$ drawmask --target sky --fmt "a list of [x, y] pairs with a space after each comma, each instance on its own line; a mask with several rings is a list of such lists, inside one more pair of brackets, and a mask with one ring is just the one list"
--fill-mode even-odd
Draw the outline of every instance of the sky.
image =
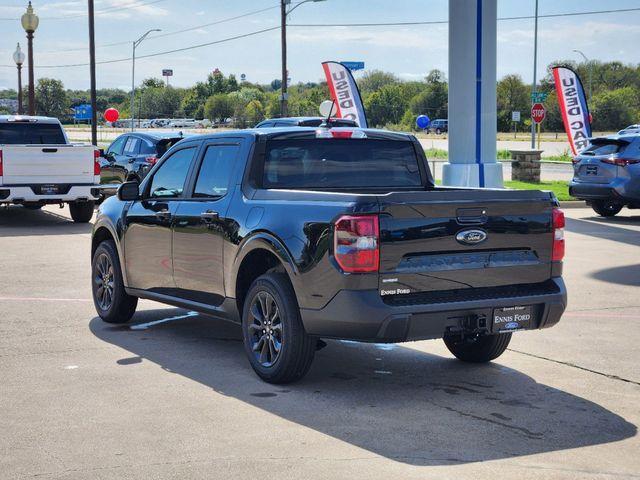
[[[338, 23], [446, 21], [448, 17], [448, 2], [444, 0], [326, 0], [303, 4], [289, 16], [288, 41], [289, 70], [292, 83], [323, 80], [321, 62], [327, 60], [365, 61], [366, 68], [392, 72], [404, 79], [421, 79], [434, 68], [447, 72], [448, 28], [446, 23], [411, 26], [340, 27], [304, 27], [295, 25]], [[211, 42], [280, 26], [278, 0], [95, 0], [97, 61], [125, 60], [97, 66], [97, 88], [131, 88], [131, 42], [148, 30], [156, 28], [163, 32], [152, 34], [138, 46], [136, 56], [142, 56]], [[171, 85], [190, 86], [216, 68], [227, 74], [246, 75], [249, 81], [267, 83], [280, 76], [280, 30], [276, 29], [248, 37], [179, 52], [139, 59], [136, 63], [136, 83], [147, 77], [160, 77], [163, 68], [174, 69]], [[580, 49], [590, 58], [605, 61], [617, 60], [627, 63], [640, 64], [640, 11], [539, 19], [539, 71], [556, 59], [580, 59], [572, 49]], [[33, 0], [33, 6], [41, 20], [34, 39], [35, 76], [60, 78], [67, 88], [86, 89], [90, 86], [88, 66], [64, 66], [88, 63], [87, 0]], [[533, 19], [498, 20], [497, 68], [498, 78], [511, 73], [520, 74], [525, 81], [532, 81]], [[3, 32], [0, 48], [0, 88], [15, 88], [17, 81], [12, 55], [18, 41], [26, 51], [26, 38], [19, 21], [27, 2], [20, 0], [0, 0], [0, 26]], [[640, 8], [640, 0], [539, 0], [539, 15], [613, 9]], [[498, 0], [498, 18], [533, 15], [535, 0]]]

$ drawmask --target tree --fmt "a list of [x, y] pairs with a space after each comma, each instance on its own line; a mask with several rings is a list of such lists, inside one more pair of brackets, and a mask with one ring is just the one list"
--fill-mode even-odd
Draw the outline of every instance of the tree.
[[383, 127], [388, 124], [399, 124], [408, 105], [408, 101], [403, 96], [402, 88], [396, 84], [387, 84], [371, 94], [368, 98], [365, 105], [368, 123], [375, 126]]
[[143, 81], [141, 87], [144, 88], [160, 88], [165, 86], [165, 82], [161, 79], [151, 77], [144, 80]]
[[270, 84], [270, 86], [273, 91], [277, 91], [281, 89], [282, 83], [280, 79], [274, 79]]
[[593, 118], [593, 130], [606, 131], [618, 130], [625, 127], [630, 124], [635, 123], [636, 117], [638, 110], [638, 99], [637, 92], [631, 87], [625, 87], [609, 91], [605, 91], [594, 96], [592, 100], [591, 111]]
[[234, 111], [234, 106], [227, 94], [222, 93], [213, 95], [207, 99], [204, 108], [204, 113], [205, 117], [214, 122], [222, 122], [233, 115]]
[[437, 70], [432, 70], [425, 79], [426, 86], [424, 90], [409, 101], [409, 110], [403, 119], [403, 124], [415, 128], [414, 120], [418, 115], [427, 114], [431, 119], [444, 118], [448, 118], [448, 87], [443, 73]]
[[48, 78], [42, 78], [38, 80], [35, 90], [36, 98], [36, 110], [39, 114], [58, 118], [65, 117], [70, 115], [69, 107], [66, 94], [63, 83], [59, 80]]
[[369, 71], [366, 71], [359, 82], [359, 88], [364, 96], [379, 90], [386, 85], [399, 83], [398, 77], [391, 73], [378, 70], [373, 70]]
[[251, 100], [245, 108], [245, 117], [249, 124], [253, 126], [259, 122], [264, 119], [264, 109], [261, 102], [258, 100]]
[[530, 108], [530, 97], [529, 95], [530, 87], [524, 84], [523, 79], [518, 75], [513, 74], [503, 77], [497, 84], [497, 112], [498, 130], [503, 132], [510, 131], [512, 127], [511, 111], [520, 111], [522, 117], [526, 117]]

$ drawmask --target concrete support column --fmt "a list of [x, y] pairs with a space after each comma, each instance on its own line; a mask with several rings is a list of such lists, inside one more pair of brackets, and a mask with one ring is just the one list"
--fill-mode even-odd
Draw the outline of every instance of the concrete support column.
[[443, 165], [443, 185], [501, 188], [503, 184], [502, 164], [497, 162], [496, 145], [497, 124], [496, 107], [496, 48], [497, 0], [449, 0], [449, 128], [448, 139], [449, 162]]

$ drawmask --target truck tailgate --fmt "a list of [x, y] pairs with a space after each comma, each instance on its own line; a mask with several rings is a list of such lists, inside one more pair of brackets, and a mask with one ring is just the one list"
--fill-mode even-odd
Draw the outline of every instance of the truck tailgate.
[[4, 185], [62, 184], [95, 184], [94, 169], [94, 147], [82, 145], [6, 145], [2, 147], [3, 175], [0, 179]]
[[380, 196], [380, 294], [396, 296], [415, 293], [512, 286], [519, 284], [539, 284], [551, 278], [551, 260], [553, 239], [552, 224], [553, 202], [549, 193], [534, 191], [438, 189], [434, 191], [397, 193]]

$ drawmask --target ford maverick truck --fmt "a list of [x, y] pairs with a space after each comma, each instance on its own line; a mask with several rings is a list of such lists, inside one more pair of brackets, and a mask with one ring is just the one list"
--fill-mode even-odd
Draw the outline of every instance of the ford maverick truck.
[[105, 322], [124, 323], [132, 319], [140, 297], [212, 315], [241, 325], [246, 353], [255, 372], [267, 382], [281, 383], [299, 380], [308, 370], [323, 337], [370, 342], [397, 342], [442, 338], [453, 355], [466, 362], [488, 362], [503, 354], [514, 332], [551, 327], [558, 322], [568, 301], [562, 275], [564, 217], [552, 192], [436, 187], [423, 150], [413, 135], [368, 129], [287, 127], [256, 129], [192, 137], [175, 144], [156, 164], [141, 183], [128, 182], [100, 206], [92, 237], [92, 292], [97, 313]]

